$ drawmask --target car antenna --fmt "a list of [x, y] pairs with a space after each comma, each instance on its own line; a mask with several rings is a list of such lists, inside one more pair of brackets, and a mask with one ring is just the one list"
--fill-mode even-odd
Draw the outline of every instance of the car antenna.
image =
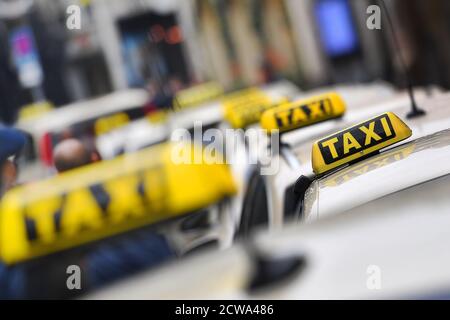
[[399, 61], [403, 70], [404, 75], [407, 87], [407, 89], [411, 102], [411, 111], [407, 114], [407, 118], [409, 119], [425, 115], [427, 113], [418, 106], [415, 99], [413, 85], [410, 74], [406, 66], [406, 64], [402, 54], [396, 34], [394, 26], [388, 10], [384, 0], [379, 0], [381, 3], [387, 19], [392, 36], [394, 44], [398, 53]]

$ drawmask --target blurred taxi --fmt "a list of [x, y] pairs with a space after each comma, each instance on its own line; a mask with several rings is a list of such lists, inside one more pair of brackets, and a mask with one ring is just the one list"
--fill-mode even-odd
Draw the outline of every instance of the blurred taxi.
[[[114, 243], [115, 237], [148, 228], [153, 232], [164, 236], [177, 257], [208, 245], [220, 246], [223, 238], [227, 241], [233, 231], [222, 227], [230, 225], [221, 221], [228, 219], [226, 209], [236, 190], [236, 185], [228, 166], [224, 164], [211, 164], [202, 146], [187, 144], [165, 143], [131, 154], [72, 170], [52, 178], [15, 188], [6, 194], [0, 203], [0, 270], [5, 264], [9, 271], [27, 270], [39, 277], [51, 264], [39, 261], [46, 258], [53, 259], [53, 265], [60, 266], [58, 273], [66, 271], [58, 263], [66, 263], [65, 254], [75, 251], [83, 256], [96, 250], [95, 244], [103, 241]], [[0, 297], [13, 277], [0, 277]], [[114, 261], [118, 264], [136, 264], [136, 260], [128, 261], [125, 256]], [[149, 252], [142, 252], [135, 248], [139, 259], [144, 259]], [[87, 244], [94, 244], [94, 249], [86, 249]], [[114, 263], [110, 261], [110, 269], [114, 269]], [[193, 160], [199, 153], [200, 161]], [[42, 288], [44, 297], [46, 289]], [[65, 285], [63, 281], [58, 287]]]
[[144, 90], [136, 89], [131, 89], [117, 92], [98, 98], [86, 101], [74, 103], [45, 113], [38, 117], [25, 118], [19, 121], [16, 126], [30, 135], [30, 149], [28, 153], [30, 160], [33, 160], [33, 155], [39, 158], [41, 163], [47, 166], [51, 166], [53, 161], [52, 152], [55, 145], [64, 138], [73, 137], [89, 141], [92, 141], [96, 137], [126, 124], [135, 119], [143, 117], [146, 113], [145, 107], [149, 99], [148, 93]]

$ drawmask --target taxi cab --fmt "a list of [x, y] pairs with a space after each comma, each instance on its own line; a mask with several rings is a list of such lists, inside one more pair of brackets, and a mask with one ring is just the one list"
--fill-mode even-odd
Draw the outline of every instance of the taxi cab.
[[[339, 118], [330, 120], [306, 127], [302, 127], [285, 133], [281, 137], [281, 146], [279, 154], [276, 159], [279, 164], [279, 171], [274, 175], [261, 175], [256, 172], [252, 176], [245, 200], [240, 235], [245, 236], [256, 226], [267, 225], [271, 228], [281, 228], [286, 220], [295, 216], [299, 205], [299, 199], [294, 192], [295, 184], [300, 175], [312, 174], [311, 151], [311, 145], [318, 139], [355, 123], [382, 113], [388, 110], [392, 110], [402, 118], [413, 130], [413, 137], [408, 139], [420, 137], [450, 127], [450, 110], [448, 106], [450, 95], [439, 92], [429, 95], [418, 92], [417, 96], [421, 106], [428, 113], [424, 116], [410, 119], [404, 119], [410, 108], [410, 102], [407, 94], [403, 93], [381, 103], [368, 105], [358, 110], [348, 111]], [[262, 127], [273, 128], [273, 118], [268, 112], [268, 123], [261, 123]], [[341, 98], [337, 103], [346, 103]], [[256, 207], [251, 203], [258, 203]], [[302, 100], [298, 105], [303, 105]], [[276, 112], [275, 108], [272, 113]]]
[[39, 159], [40, 163], [48, 167], [52, 165], [52, 151], [54, 146], [62, 139], [66, 137], [74, 137], [91, 140], [96, 136], [100, 135], [127, 124], [131, 121], [145, 116], [146, 112], [145, 107], [149, 99], [148, 93], [144, 90], [140, 89], [130, 89], [110, 94], [97, 98], [68, 105], [45, 113], [38, 117], [26, 118], [17, 123], [16, 127], [29, 134], [30, 138], [30, 142], [27, 153], [29, 160]]
[[155, 273], [148, 273], [90, 296], [96, 299], [142, 299], [161, 298], [182, 299], [188, 297], [193, 299], [381, 299], [448, 298], [450, 290], [450, 257], [447, 253], [450, 202], [448, 195], [450, 190], [450, 129], [442, 130], [411, 140], [412, 130], [395, 114], [388, 112], [321, 139], [312, 147], [315, 179], [304, 192], [305, 196], [300, 211], [310, 223], [302, 224], [291, 223], [285, 230], [259, 233], [251, 242], [239, 244], [226, 252], [209, 252]]
[[[228, 219], [226, 209], [237, 188], [229, 167], [225, 164], [211, 163], [203, 147], [191, 144], [164, 143], [138, 152], [79, 168], [45, 180], [20, 186], [6, 193], [0, 204], [0, 296], [4, 295], [10, 281], [14, 280], [11, 274], [1, 277], [3, 265], [11, 273], [23, 271], [27, 277], [31, 275], [53, 277], [46, 270], [51, 266], [60, 266], [58, 273], [65, 272], [66, 266], [60, 265], [75, 260], [79, 265], [103, 243], [114, 243], [113, 239], [139, 232], [146, 231], [162, 235], [176, 256], [181, 256], [205, 246], [220, 246], [221, 239], [227, 239], [231, 230], [223, 229], [222, 221]], [[42, 290], [41, 298], [50, 293], [43, 287], [46, 281], [41, 281], [33, 287]], [[57, 287], [67, 294], [63, 280]], [[140, 252], [142, 260], [152, 252]], [[33, 289], [36, 295], [40, 296], [39, 290]], [[53, 263], [48, 264], [49, 258]]]

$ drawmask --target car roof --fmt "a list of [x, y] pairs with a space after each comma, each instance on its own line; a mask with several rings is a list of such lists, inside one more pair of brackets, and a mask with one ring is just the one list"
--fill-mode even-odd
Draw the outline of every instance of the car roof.
[[314, 181], [306, 193], [304, 211], [306, 219], [316, 219], [347, 211], [358, 206], [416, 185], [450, 174], [450, 128], [415, 140], [401, 145], [327, 175]]
[[[301, 93], [297, 98], [302, 99], [308, 98], [327, 93], [334, 92], [338, 93], [347, 104], [347, 109], [357, 109], [363, 104], [369, 104], [382, 101], [389, 99], [399, 93], [391, 84], [380, 81], [366, 84], [342, 84], [331, 86], [323, 87]], [[434, 91], [439, 91], [439, 89], [435, 87]]]
[[[187, 299], [269, 299], [332, 299], [403, 298], [426, 297], [441, 292], [449, 294], [450, 283], [448, 246], [450, 215], [444, 211], [448, 204], [445, 199], [449, 191], [449, 176], [431, 182], [430, 191], [439, 199], [440, 209], [434, 212], [423, 210], [424, 203], [418, 195], [422, 194], [421, 186], [408, 189], [407, 196], [416, 210], [407, 214], [399, 213], [392, 204], [388, 212], [358, 210], [355, 215], [319, 221], [312, 224], [292, 224], [281, 230], [262, 231], [249, 243], [238, 243], [226, 251], [210, 250], [184, 260], [164, 266], [156, 270], [150, 270], [89, 295], [87, 299]], [[250, 281], [254, 278], [257, 255], [267, 258], [302, 257], [306, 263], [301, 271], [267, 287], [253, 292], [247, 291]], [[366, 284], [372, 273], [368, 272], [370, 266], [381, 267], [382, 290], [370, 290]]]
[[162, 141], [166, 140], [169, 135], [169, 131], [166, 123], [151, 123], [148, 118], [142, 118], [132, 122], [129, 124], [116, 129], [102, 135], [96, 137], [96, 146], [102, 157], [102, 159], [107, 159], [114, 158], [119, 152], [123, 151], [126, 153], [135, 151]]
[[[450, 204], [448, 197], [450, 176], [446, 176], [402, 191], [402, 204], [396, 194], [384, 197], [382, 202], [370, 203], [356, 208], [347, 214], [302, 225], [291, 224], [288, 228], [276, 234], [265, 233], [256, 243], [259, 248], [284, 256], [300, 254], [306, 258], [307, 270], [280, 290], [266, 290], [265, 294], [253, 298], [307, 299], [378, 298], [409, 298], [423, 296], [450, 290], [450, 275], [446, 267], [450, 262], [446, 247], [449, 238], [448, 225], [450, 218], [448, 211]], [[368, 290], [366, 284], [371, 272], [368, 271], [370, 266], [380, 267], [382, 278], [382, 290]], [[427, 193], [431, 196], [424, 202], [423, 193]], [[408, 211], [401, 210], [404, 206]]]
[[121, 91], [115, 92], [104, 96], [84, 101], [74, 103], [54, 110], [36, 119], [25, 120], [18, 123], [17, 127], [33, 134], [42, 134], [49, 131], [55, 130], [59, 130], [80, 122], [96, 118], [107, 114], [126, 110], [143, 106], [148, 102], [149, 98], [147, 91], [140, 89], [129, 89]]

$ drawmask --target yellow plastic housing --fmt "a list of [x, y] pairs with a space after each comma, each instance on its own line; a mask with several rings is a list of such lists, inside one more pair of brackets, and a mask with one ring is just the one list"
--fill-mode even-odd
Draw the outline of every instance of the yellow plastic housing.
[[326, 93], [328, 94], [319, 95], [311, 98], [299, 100], [264, 112], [260, 120], [262, 128], [269, 131], [278, 130], [282, 133], [308, 126], [324, 121], [340, 117], [345, 113], [346, 107], [342, 98], [336, 93]]
[[208, 82], [206, 83], [200, 84], [187, 89], [182, 90], [176, 94], [174, 101], [174, 109], [180, 110], [197, 106], [211, 101], [222, 97], [224, 93], [224, 89], [219, 83], [213, 82]]
[[348, 163], [367, 156], [377, 151], [399, 142], [408, 138], [412, 135], [411, 129], [397, 116], [390, 111], [379, 116], [363, 122], [324, 138], [314, 143], [312, 149], [312, 165], [314, 173], [318, 174], [322, 174]]
[[[22, 186], [8, 192], [0, 203], [0, 259], [7, 264], [17, 263], [63, 250], [185, 214], [204, 208], [236, 193], [236, 186], [228, 166], [224, 164], [215, 164], [202, 147], [196, 147], [181, 143], [160, 145], [135, 153], [70, 171], [50, 179]], [[176, 154], [183, 153], [185, 161], [174, 161]]]

